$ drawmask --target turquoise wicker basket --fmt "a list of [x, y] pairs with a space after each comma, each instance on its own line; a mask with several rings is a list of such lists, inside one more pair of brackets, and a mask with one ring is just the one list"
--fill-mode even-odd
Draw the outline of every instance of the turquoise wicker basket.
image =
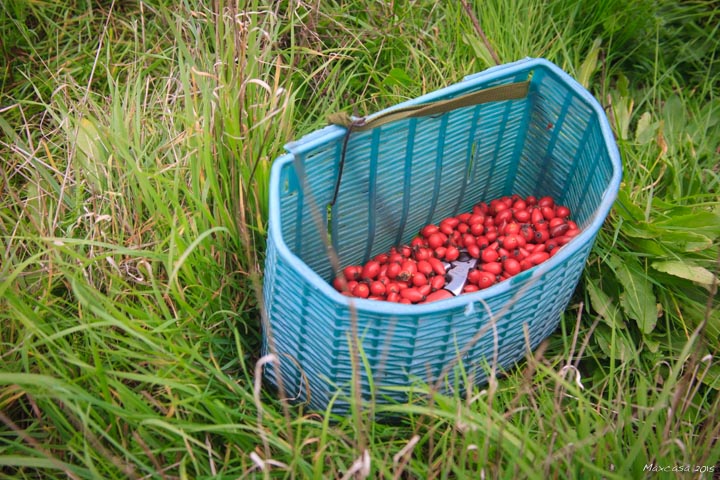
[[[593, 96], [557, 66], [543, 59], [527, 59], [474, 74], [458, 83], [401, 104], [397, 108], [443, 100], [496, 86], [530, 80], [527, 95], [520, 99], [497, 101], [458, 108], [447, 113], [400, 120], [348, 136], [341, 178], [338, 182], [346, 128], [329, 126], [285, 146], [289, 153], [278, 158], [273, 165], [270, 188], [270, 217], [264, 285], [263, 354], [274, 353], [265, 364], [264, 377], [272, 385], [282, 384], [285, 396], [319, 409], [346, 411], [353, 384], [360, 387], [359, 396], [379, 402], [405, 401], [412, 385], [419, 381], [463, 388], [453, 367], [461, 361], [465, 371], [476, 371], [470, 381], [478, 385], [487, 380], [488, 364], [505, 369], [521, 359], [555, 330], [577, 284], [593, 242], [617, 195], [623, 167], [605, 113]], [[409, 242], [422, 226], [471, 209], [475, 203], [513, 193], [538, 196], [549, 195], [570, 208], [582, 232], [546, 262], [485, 290], [423, 305], [407, 305], [344, 297], [328, 283], [335, 275], [326, 244], [331, 244], [341, 266], [361, 263], [395, 245]]]

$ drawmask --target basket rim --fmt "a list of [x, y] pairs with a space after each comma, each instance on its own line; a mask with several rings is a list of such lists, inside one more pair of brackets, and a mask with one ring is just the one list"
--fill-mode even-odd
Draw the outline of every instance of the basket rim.
[[479, 291], [425, 304], [403, 304], [348, 297], [338, 292], [289, 248], [283, 238], [280, 213], [280, 189], [282, 168], [294, 161], [295, 155], [305, 153], [330, 141], [339, 139], [345, 134], [346, 128], [331, 125], [310, 133], [298, 140], [284, 145], [287, 152], [276, 159], [271, 170], [269, 200], [269, 233], [273, 238], [278, 255], [282, 257], [297, 271], [312, 282], [313, 287], [335, 303], [346, 308], [353, 308], [357, 311], [379, 314], [393, 314], [397, 316], [418, 316], [470, 305], [504, 293], [538, 279], [549, 271], [559, 267], [583, 246], [594, 239], [610, 211], [618, 193], [622, 176], [622, 164], [615, 138], [604, 110], [595, 97], [573, 78], [553, 63], [545, 59], [528, 57], [518, 61], [493, 67], [465, 77], [462, 81], [377, 112], [379, 114], [404, 106], [427, 102], [463, 91], [481, 88], [490, 81], [503, 79], [516, 74], [527, 73], [535, 69], [544, 69], [558, 77], [578, 94], [596, 114], [612, 167], [612, 176], [603, 193], [601, 202], [594, 211], [586, 228], [548, 260], [511, 278]]

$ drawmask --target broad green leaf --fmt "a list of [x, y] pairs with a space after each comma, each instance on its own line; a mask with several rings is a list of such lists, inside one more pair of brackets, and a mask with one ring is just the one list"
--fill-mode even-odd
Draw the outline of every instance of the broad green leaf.
[[654, 222], [654, 226], [659, 229], [687, 231], [691, 231], [697, 233], [701, 233], [713, 239], [717, 238], [720, 234], [720, 214], [708, 211], [700, 211], [691, 214], [683, 215], [676, 215], [672, 216], [667, 219]]
[[84, 154], [90, 162], [101, 162], [105, 160], [107, 156], [107, 150], [104, 145], [100, 136], [100, 132], [93, 122], [86, 118], [82, 118], [80, 121], [80, 127], [77, 133], [77, 146], [80, 152]]
[[597, 69], [598, 59], [598, 55], [600, 51], [601, 42], [601, 38], [596, 38], [593, 43], [589, 51], [587, 56], [580, 67], [577, 77], [578, 82], [582, 84], [585, 88], [589, 88], [590, 80]]
[[629, 82], [628, 77], [621, 73], [617, 75], [616, 87], [621, 96], [629, 96]]
[[635, 139], [638, 144], [648, 144], [653, 140], [657, 126], [652, 123], [652, 115], [648, 112], [644, 112], [639, 118], [637, 123]]
[[[107, 185], [107, 173], [105, 169], [109, 153], [104, 143], [99, 130], [94, 123], [87, 118], [82, 118], [77, 132], [76, 143], [77, 147], [76, 156], [82, 174], [95, 189], [99, 191], [106, 189]], [[72, 136], [72, 129], [70, 133]]]
[[626, 314], [635, 321], [643, 333], [649, 333], [654, 330], [657, 320], [657, 314], [656, 299], [650, 282], [636, 259], [628, 256], [621, 258], [612, 254], [608, 260], [623, 288], [623, 292], [620, 296], [620, 302]]
[[714, 309], [708, 312], [706, 306], [707, 297], [700, 301], [694, 300], [687, 300], [682, 304], [681, 308], [685, 316], [690, 322], [693, 328], [697, 327], [703, 320], [707, 321], [705, 325], [704, 332], [705, 337], [711, 340], [711, 345], [720, 346], [720, 310]]
[[670, 202], [665, 199], [658, 196], [654, 196], [651, 201], [653, 209], [660, 211], [671, 211], [677, 214], [688, 214], [693, 212], [692, 208], [690, 207], [675, 204]]
[[634, 100], [632, 97], [617, 95], [617, 91], [615, 95], [611, 95], [612, 101], [611, 107], [615, 121], [615, 126], [616, 132], [621, 139], [626, 140], [629, 138], [629, 131], [634, 105]]
[[643, 338], [643, 342], [647, 347], [649, 351], [653, 353], [657, 353], [659, 349], [661, 341], [657, 339], [650, 335], [645, 335]]
[[[633, 358], [637, 350], [637, 348], [633, 345], [622, 335], [616, 331], [615, 340], [615, 357], [621, 361], [627, 361]], [[612, 341], [613, 337], [611, 328], [605, 325], [601, 324], [596, 328], [594, 336], [598, 345], [606, 356], [610, 357], [612, 354]]]
[[636, 222], [645, 220], [645, 214], [642, 208], [636, 205], [631, 198], [626, 186], [624, 184], [623, 187], [619, 189], [615, 205], [616, 210], [624, 219]]
[[599, 287], [592, 282], [586, 282], [586, 287], [591, 301], [591, 305], [595, 310], [608, 325], [615, 325], [621, 328], [625, 328], [625, 325], [620, 314], [618, 305]]
[[643, 221], [637, 222], [630, 220], [623, 222], [621, 229], [623, 233], [630, 237], [636, 238], [647, 239], [654, 239], [658, 236], [657, 232], [653, 229], [651, 225]]
[[717, 363], [717, 359], [713, 358], [714, 363], [708, 368], [706, 372], [704, 371], [705, 365], [701, 366], [701, 371], [705, 374], [701, 376], [702, 382], [706, 385], [715, 390], [720, 390], [720, 364]]
[[693, 120], [701, 126], [703, 130], [703, 132], [712, 127], [720, 124], [720, 109], [717, 102], [706, 102]]
[[387, 86], [397, 86], [408, 87], [412, 85], [414, 80], [409, 76], [405, 70], [395, 67], [397, 68], [392, 68], [383, 81], [383, 84]]
[[652, 255], [658, 257], [665, 257], [668, 253], [668, 249], [663, 248], [663, 244], [656, 241], [652, 239], [636, 238], [632, 242], [634, 246], [634, 251], [645, 254]]
[[706, 268], [681, 261], [663, 261], [659, 262], [654, 262], [650, 265], [655, 269], [661, 272], [667, 273], [671, 275], [698, 283], [708, 288], [712, 284], [715, 279], [715, 275]]
[[473, 49], [475, 55], [481, 59], [484, 64], [489, 65], [495, 65], [495, 61], [494, 61], [490, 52], [484, 44], [478, 39], [476, 35], [463, 34], [463, 41]]
[[658, 233], [658, 239], [674, 251], [689, 252], [700, 252], [712, 247], [713, 241], [712, 239], [702, 234], [689, 231], [663, 231]]
[[664, 121], [667, 127], [668, 133], [668, 137], [678, 137], [686, 125], [688, 116], [686, 112], [686, 106], [681, 98], [677, 95], [671, 95], [666, 101], [663, 109]]

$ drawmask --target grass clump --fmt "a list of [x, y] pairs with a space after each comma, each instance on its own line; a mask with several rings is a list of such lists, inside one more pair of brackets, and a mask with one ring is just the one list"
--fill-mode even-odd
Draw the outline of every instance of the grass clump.
[[[713, 2], [609, 2], [601, 8], [590, 2], [517, 0], [469, 5], [490, 43], [487, 47], [462, 2], [259, 2], [38, 2], [17, 0], [0, 5], [0, 54], [3, 58], [0, 97], [0, 393], [0, 475], [9, 478], [241, 478], [264, 477], [317, 478], [640, 477], [654, 466], [681, 466], [706, 479], [720, 456], [718, 410], [720, 317], [717, 309], [720, 114], [717, 28], [718, 8]], [[606, 107], [621, 149], [626, 174], [618, 202], [599, 237], [561, 329], [507, 376], [460, 397], [432, 392], [407, 404], [383, 406], [345, 418], [287, 405], [262, 389], [258, 375], [260, 299], [270, 165], [285, 143], [324, 124], [326, 114], [341, 109], [366, 114], [451, 83], [494, 64], [491, 48], [502, 62], [543, 55], [582, 81]], [[399, 415], [400, 423], [377, 422], [375, 416]], [[632, 301], [631, 291], [642, 291], [641, 301]]]

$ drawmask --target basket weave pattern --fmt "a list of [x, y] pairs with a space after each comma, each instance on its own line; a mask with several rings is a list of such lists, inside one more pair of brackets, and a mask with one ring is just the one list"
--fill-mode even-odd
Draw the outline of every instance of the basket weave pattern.
[[[472, 75], [461, 82], [403, 104], [423, 103], [531, 78], [527, 99], [494, 102], [461, 108], [442, 115], [402, 120], [349, 136], [337, 201], [330, 207], [338, 177], [345, 128], [330, 126], [286, 146], [289, 153], [275, 160], [270, 187], [270, 221], [264, 282], [264, 353], [270, 352], [270, 332], [280, 361], [265, 368], [266, 380], [275, 385], [281, 375], [286, 395], [309, 403], [312, 409], [325, 409], [338, 388], [349, 394], [352, 375], [350, 340], [352, 314], [356, 316], [358, 337], [366, 367], [358, 371], [363, 398], [369, 398], [373, 387], [378, 399], [403, 401], [406, 393], [385, 387], [408, 386], [415, 380], [434, 381], [461, 359], [465, 367], [487, 365], [496, 356], [498, 367], [506, 368], [519, 360], [555, 330], [577, 284], [596, 235], [615, 198], [621, 175], [620, 158], [601, 106], [583, 88], [552, 63], [538, 59], [528, 59]], [[404, 305], [343, 297], [327, 283], [334, 275], [323, 238], [329, 239], [342, 265], [361, 264], [374, 255], [411, 240], [422, 226], [471, 209], [475, 203], [510, 194], [550, 196], [569, 207], [583, 232], [547, 262], [488, 289], [426, 305]], [[479, 368], [474, 383], [485, 381], [485, 369]], [[346, 405], [341, 399], [333, 407], [340, 412]]]

